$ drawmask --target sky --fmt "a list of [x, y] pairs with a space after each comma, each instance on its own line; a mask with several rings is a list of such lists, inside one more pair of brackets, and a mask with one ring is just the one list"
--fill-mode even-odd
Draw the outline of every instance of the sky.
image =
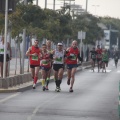
[[[88, 5], [87, 9], [89, 13], [93, 14], [94, 15], [101, 16], [105, 17], [103, 16], [108, 16], [116, 18], [119, 18], [120, 20], [120, 0], [88, 0]], [[86, 0], [76, 0], [70, 3], [80, 5], [82, 5], [82, 8], [85, 9], [86, 9]], [[63, 1], [56, 0], [56, 9], [60, 9], [61, 6], [63, 6]], [[53, 0], [47, 0], [47, 8], [53, 9]], [[39, 2], [39, 6], [42, 8], [46, 7], [45, 6], [45, 0], [38, 0]]]

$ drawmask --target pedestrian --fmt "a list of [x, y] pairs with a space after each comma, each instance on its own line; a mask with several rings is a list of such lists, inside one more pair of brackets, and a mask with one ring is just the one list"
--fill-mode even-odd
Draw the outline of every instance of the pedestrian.
[[[40, 65], [42, 78], [42, 87], [43, 91], [48, 90], [48, 83], [47, 79], [49, 72], [49, 71], [51, 68], [51, 58], [52, 60], [51, 55], [47, 50], [47, 48], [46, 44], [43, 44], [42, 47], [42, 52], [41, 50], [42, 54]], [[45, 81], [47, 83], [45, 87]]]
[[[3, 68], [4, 58], [5, 44], [3, 43], [5, 43], [3, 35], [0, 42], [0, 67], [1, 77], [3, 77]], [[8, 74], [8, 60], [9, 62], [12, 58], [12, 54], [11, 47], [9, 42], [8, 41], [6, 47], [7, 45], [6, 51], [6, 70], [5, 75], [7, 78]]]
[[65, 51], [63, 49], [63, 44], [62, 43], [58, 43], [57, 45], [57, 49], [53, 51], [53, 58], [54, 62], [53, 63], [54, 77], [56, 85], [56, 89], [54, 89], [58, 92], [60, 92], [61, 88], [60, 87], [62, 81], [64, 69], [64, 63], [65, 59], [64, 61], [65, 53]]
[[[52, 58], [53, 54], [53, 51], [51, 47], [51, 42], [52, 41], [48, 40], [46, 42], [47, 51], [51, 56]], [[48, 90], [48, 87], [50, 79], [52, 68], [52, 62], [53, 64], [52, 59], [50, 65], [51, 63], [50, 71], [49, 69], [46, 81], [46, 90]]]
[[75, 39], [72, 43], [71, 47], [67, 48], [66, 53], [66, 57], [67, 71], [68, 81], [67, 79], [67, 84], [71, 86], [70, 87], [69, 92], [73, 92], [73, 87], [75, 80], [75, 74], [78, 66], [77, 61], [77, 60], [82, 61], [82, 58], [80, 56], [80, 52], [77, 46], [77, 42]]
[[38, 79], [38, 75], [40, 67], [40, 61], [41, 51], [38, 45], [39, 41], [38, 43], [38, 40], [35, 40], [33, 45], [30, 47], [29, 47], [27, 52], [26, 53], [27, 57], [28, 56], [30, 60], [30, 65], [31, 73], [33, 81], [33, 89], [37, 88], [36, 87], [36, 84]]

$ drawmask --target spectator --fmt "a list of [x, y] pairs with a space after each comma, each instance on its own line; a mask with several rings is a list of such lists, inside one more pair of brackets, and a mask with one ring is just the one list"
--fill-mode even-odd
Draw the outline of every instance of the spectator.
[[[0, 42], [0, 67], [1, 77], [3, 77], [3, 70], [4, 56], [4, 38], [3, 36]], [[10, 45], [8, 41], [7, 43], [7, 47], [6, 50], [7, 48], [6, 55], [6, 75], [5, 75], [7, 78], [8, 74], [8, 61], [11, 60], [12, 56], [11, 46]]]

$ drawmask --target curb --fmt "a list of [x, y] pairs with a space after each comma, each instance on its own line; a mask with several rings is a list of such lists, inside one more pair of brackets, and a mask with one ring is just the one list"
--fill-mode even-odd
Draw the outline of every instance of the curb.
[[[14, 87], [6, 89], [0, 89], [0, 93], [6, 93], [19, 92], [24, 92], [24, 91], [32, 89], [33, 82], [32, 81], [30, 82], [24, 83]], [[82, 71], [82, 70], [91, 68], [91, 66], [87, 66], [83, 67], [80, 66], [77, 71], [77, 72]], [[40, 80], [39, 79], [36, 86], [40, 86], [41, 84]], [[63, 76], [63, 78], [67, 76], [67, 72], [65, 72]], [[51, 77], [53, 78], [49, 81], [51, 82], [55, 81], [54, 80], [52, 75]]]

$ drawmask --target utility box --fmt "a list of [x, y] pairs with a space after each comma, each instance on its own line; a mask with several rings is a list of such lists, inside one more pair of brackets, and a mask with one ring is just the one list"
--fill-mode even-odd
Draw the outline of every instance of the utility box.
[[[8, 0], [8, 12], [9, 14], [15, 11], [16, 1], [17, 0]], [[5, 10], [6, 0], [0, 0], [0, 11], [1, 13], [5, 13]]]

